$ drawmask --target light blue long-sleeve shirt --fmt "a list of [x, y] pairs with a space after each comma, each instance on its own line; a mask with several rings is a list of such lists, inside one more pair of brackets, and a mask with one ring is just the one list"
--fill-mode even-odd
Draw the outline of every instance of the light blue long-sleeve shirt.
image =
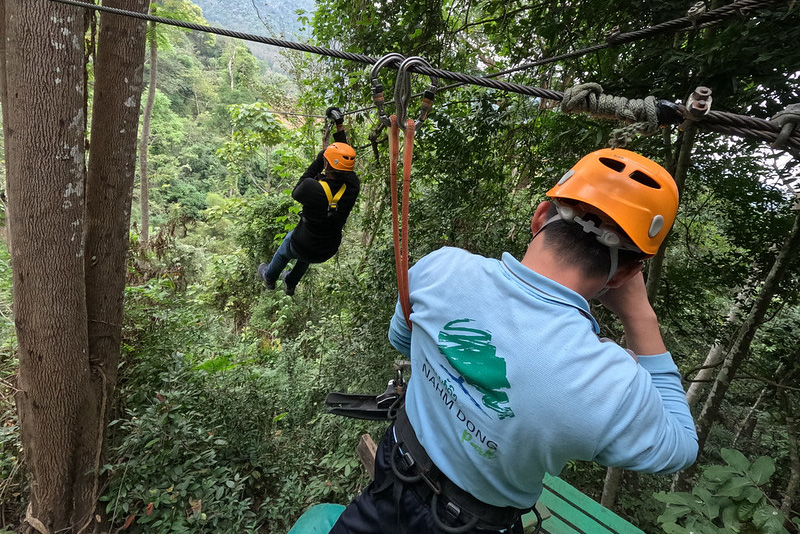
[[454, 248], [443, 248], [422, 258], [409, 272], [412, 332], [408, 329], [398, 304], [389, 329], [390, 343], [413, 362], [406, 398], [406, 411], [419, 439], [437, 467], [455, 483], [484, 502], [498, 506], [531, 507], [539, 498], [545, 473], [558, 475], [569, 460], [594, 460], [604, 465], [654, 473], [672, 473], [695, 462], [698, 439], [677, 368], [669, 353], [639, 356], [638, 364], [622, 346], [598, 338], [599, 328], [583, 296], [527, 268], [506, 252], [501, 260], [489, 259]]

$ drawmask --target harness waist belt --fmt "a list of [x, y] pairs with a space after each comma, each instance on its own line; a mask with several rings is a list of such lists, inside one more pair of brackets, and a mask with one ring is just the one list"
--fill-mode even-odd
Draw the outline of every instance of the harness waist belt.
[[[407, 471], [420, 477], [414, 479], [413, 488], [426, 502], [430, 501], [433, 515], [438, 518], [437, 504], [444, 511], [443, 515], [453, 522], [465, 511], [468, 517], [460, 518], [464, 522], [476, 521], [475, 527], [487, 530], [501, 530], [511, 528], [527, 510], [510, 507], [498, 507], [481, 501], [455, 484], [435, 466], [427, 453], [419, 442], [406, 414], [404, 405], [399, 411], [394, 426], [397, 442], [396, 447], [403, 450], [397, 453], [403, 459], [399, 462]], [[395, 459], [393, 454], [393, 470]]]

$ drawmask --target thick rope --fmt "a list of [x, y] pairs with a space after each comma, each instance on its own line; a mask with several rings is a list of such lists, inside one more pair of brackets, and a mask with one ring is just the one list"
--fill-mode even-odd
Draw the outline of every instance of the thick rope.
[[586, 83], [573, 86], [564, 93], [560, 108], [563, 113], [583, 112], [602, 118], [609, 118], [634, 123], [613, 131], [610, 140], [612, 148], [625, 146], [636, 134], [643, 135], [650, 135], [659, 130], [659, 124], [657, 110], [657, 99], [653, 96], [649, 96], [643, 99], [631, 99], [605, 94], [599, 83]]
[[777, 139], [772, 144], [772, 148], [783, 148], [793, 132], [800, 124], [800, 104], [791, 104], [771, 118], [770, 122], [777, 125], [781, 130]]

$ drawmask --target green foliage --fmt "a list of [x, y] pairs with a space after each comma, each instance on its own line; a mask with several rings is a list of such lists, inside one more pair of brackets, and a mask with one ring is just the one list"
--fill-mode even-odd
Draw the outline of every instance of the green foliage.
[[[298, 207], [288, 191], [319, 148], [319, 122], [272, 116], [270, 109], [317, 114], [333, 103], [351, 111], [371, 104], [368, 68], [360, 63], [285, 53], [281, 75], [268, 71], [241, 42], [157, 25], [159, 78], [150, 149], [151, 219], [159, 229], [152, 248], [130, 257], [119, 394], [109, 433], [108, 486], [102, 498], [117, 530], [132, 532], [285, 532], [306, 506], [322, 501], [346, 503], [367, 483], [353, 450], [360, 434], [369, 431], [376, 439], [386, 426], [324, 415], [327, 391], [383, 391], [395, 356], [385, 332], [397, 297], [389, 221], [385, 138], [380, 139], [378, 163], [364, 147], [357, 162], [364, 192], [347, 225], [342, 248], [334, 259], [310, 269], [294, 298], [266, 290], [254, 273], [297, 222]], [[431, 114], [416, 136], [412, 174], [410, 257], [412, 261], [445, 244], [493, 257], [505, 251], [521, 256], [530, 237], [530, 215], [550, 184], [584, 153], [603, 146], [616, 122], [564, 114], [538, 99], [463, 85], [438, 94]], [[700, 362], [716, 339], [728, 341], [727, 312], [750, 275], [756, 290], [792, 222], [785, 191], [767, 185], [777, 164], [755, 151], [755, 143], [703, 133], [698, 138], [669, 247], [661, 292], [656, 303], [666, 339], [683, 371]], [[642, 7], [624, 2], [521, 3], [495, 0], [376, 2], [320, 0], [314, 13], [312, 3], [280, 1], [269, 4], [289, 32], [298, 7], [317, 44], [377, 57], [388, 52], [424, 55], [435, 67], [483, 75], [539, 57], [553, 56], [601, 42], [616, 27], [627, 32], [685, 15], [686, 4], [672, 1]], [[700, 83], [713, 87], [715, 108], [767, 117], [796, 98], [798, 47], [770, 47], [773, 34], [797, 43], [800, 29], [785, 9], [771, 8], [719, 25], [610, 49], [509, 76], [509, 80], [560, 91], [579, 81], [600, 81], [608, 93], [638, 98], [650, 94], [676, 101]], [[661, 516], [666, 532], [781, 532], [769, 500], [788, 484], [788, 446], [783, 414], [773, 396], [767, 395], [756, 417], [760, 431], [740, 441], [747, 452], [774, 456], [750, 463], [732, 451], [722, 453], [728, 465], [708, 467], [692, 494], [659, 493], [669, 507]], [[0, 247], [0, 504], [10, 492], [22, 493], [18, 428], [5, 385], [14, 373], [11, 274], [6, 249]], [[747, 371], [751, 376], [773, 377], [780, 362], [790, 370], [796, 359], [798, 260], [755, 341]], [[759, 382], [735, 381], [702, 463], [732, 442], [734, 428], [764, 386]], [[668, 478], [643, 476], [621, 489], [620, 509], [646, 532], [655, 532], [658, 503], [646, 496], [667, 486]], [[265, 28], [244, 2], [200, 0], [209, 20], [256, 33]], [[677, 132], [636, 140], [632, 147], [674, 168]], [[603, 468], [572, 464], [564, 476], [595, 499], [601, 494]], [[370, 111], [347, 115], [348, 136], [355, 147], [365, 145], [376, 116]], [[204, 23], [200, 10], [183, 0], [160, 0], [154, 13]], [[380, 72], [388, 97], [394, 88], [394, 70]], [[618, 338], [622, 330], [606, 315], [603, 327]], [[414, 92], [427, 86], [427, 77], [413, 76]], [[295, 103], [289, 79], [302, 93]]]
[[[112, 421], [112, 425], [119, 424], [124, 437], [113, 451], [115, 461], [104, 468], [111, 473], [110, 487], [103, 500], [107, 501], [106, 512], [114, 518], [136, 517], [132, 532], [255, 532], [257, 520], [252, 509], [253, 489], [261, 475], [250, 463], [257, 457], [259, 440], [264, 437], [257, 431], [269, 422], [269, 402], [255, 394], [260, 390], [257, 377], [232, 362], [220, 369], [209, 364], [192, 371], [183, 354], [164, 355], [166, 369], [157, 376], [160, 386], [150, 390], [151, 400], [128, 410], [122, 420]], [[150, 365], [147, 358], [135, 365]], [[241, 395], [242, 388], [248, 392], [246, 396]]]
[[280, 143], [285, 138], [285, 128], [268, 109], [267, 104], [262, 103], [240, 105], [232, 105], [228, 107], [233, 128], [231, 138], [222, 145], [216, 153], [225, 163], [233, 181], [229, 181], [229, 186], [233, 189], [238, 189], [234, 182], [244, 176], [254, 176], [253, 161], [257, 155], [262, 154], [269, 148]]
[[694, 532], [700, 534], [731, 533], [745, 532], [752, 533], [779, 534], [788, 532], [783, 525], [785, 519], [779, 510], [773, 506], [760, 487], [766, 484], [775, 472], [775, 464], [772, 458], [763, 456], [751, 463], [741, 452], [733, 449], [722, 449], [721, 454], [727, 465], [712, 465], [704, 468], [699, 482], [690, 493], [680, 492], [661, 492], [654, 495], [656, 499], [667, 504], [666, 511], [657, 519], [667, 534], [688, 534]]

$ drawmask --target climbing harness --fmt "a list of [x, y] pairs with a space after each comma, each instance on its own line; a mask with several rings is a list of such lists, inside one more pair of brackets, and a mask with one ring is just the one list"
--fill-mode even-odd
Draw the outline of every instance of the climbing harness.
[[338, 201], [342, 198], [346, 188], [346, 184], [342, 184], [341, 186], [335, 195], [333, 195], [329, 185], [324, 179], [319, 181], [326, 195], [328, 202], [328, 208], [329, 214], [337, 209], [338, 205]]
[[403, 377], [403, 370], [411, 368], [408, 360], [395, 360], [396, 377], [388, 382], [387, 389], [379, 395], [338, 393], [334, 392], [328, 394], [325, 401], [328, 413], [358, 419], [378, 421], [382, 420], [393, 421], [395, 439], [389, 462], [391, 472], [377, 492], [392, 488], [395, 498], [399, 498], [400, 493], [404, 487], [411, 489], [425, 502], [429, 504], [437, 529], [446, 534], [462, 534], [476, 529], [500, 531], [505, 530], [510, 534], [522, 533], [521, 516], [531, 510], [535, 513], [537, 523], [533, 534], [540, 533], [542, 517], [537, 508], [523, 509], [492, 506], [479, 500], [456, 485], [436, 467], [418, 440], [405, 412], [404, 403], [406, 383]]
[[[405, 58], [399, 54], [391, 53], [379, 59], [373, 67], [370, 74], [373, 92], [373, 100], [378, 110], [379, 116], [378, 130], [389, 126], [390, 186], [392, 207], [393, 239], [396, 272], [400, 305], [407, 325], [411, 329], [410, 315], [411, 311], [408, 282], [408, 253], [410, 177], [413, 155], [413, 143], [415, 131], [426, 119], [432, 107], [439, 81], [437, 76], [430, 76], [430, 85], [423, 95], [419, 116], [417, 120], [407, 118], [408, 101], [411, 96], [411, 81], [408, 69], [412, 66], [430, 66], [426, 60], [417, 56]], [[385, 101], [384, 88], [377, 77], [380, 69], [388, 64], [399, 62], [394, 98], [397, 113], [387, 118], [384, 108]], [[401, 128], [404, 132], [404, 148], [402, 197], [398, 200], [397, 172], [399, 156], [399, 133]], [[400, 213], [398, 213], [398, 201], [401, 205]]]
[[525, 509], [492, 506], [479, 500], [459, 487], [437, 468], [419, 441], [414, 430], [407, 417], [404, 406], [399, 409], [394, 425], [395, 442], [390, 457], [390, 465], [395, 485], [410, 487], [417, 493], [424, 502], [429, 502], [434, 522], [439, 530], [447, 534], [461, 534], [477, 529], [488, 531], [506, 531], [512, 534], [522, 533], [521, 516], [534, 509], [537, 519], [536, 533], [540, 529], [542, 518], [535, 506]]

